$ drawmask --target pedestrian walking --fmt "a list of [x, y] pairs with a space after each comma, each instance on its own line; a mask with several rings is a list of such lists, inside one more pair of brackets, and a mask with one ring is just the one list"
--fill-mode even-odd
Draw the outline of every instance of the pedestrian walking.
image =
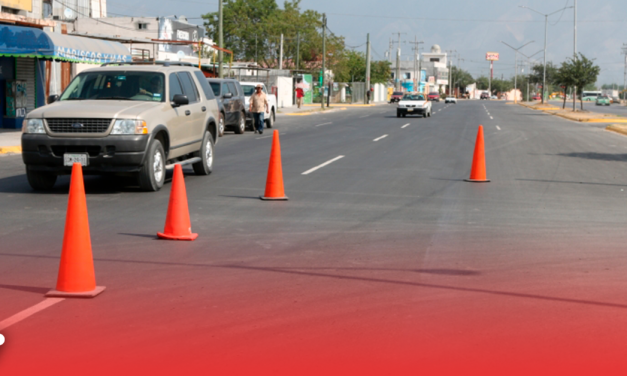
[[371, 93], [370, 89], [368, 89], [366, 93], [367, 99], [367, 104], [369, 104], [370, 103]]
[[262, 85], [258, 84], [255, 89], [255, 93], [251, 97], [250, 101], [249, 112], [251, 112], [253, 120], [253, 126], [256, 133], [262, 134], [264, 126], [264, 113], [269, 111], [268, 103], [266, 94], [262, 90]]
[[300, 109], [302, 105], [303, 102], [304, 92], [302, 88], [303, 87], [298, 87], [295, 89], [297, 102], [297, 107]]

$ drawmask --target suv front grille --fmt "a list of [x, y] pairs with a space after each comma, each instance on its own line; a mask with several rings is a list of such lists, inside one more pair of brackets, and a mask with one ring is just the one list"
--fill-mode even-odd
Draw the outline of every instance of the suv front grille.
[[46, 121], [51, 132], [56, 133], [103, 133], [107, 131], [113, 119], [89, 118], [47, 118]]

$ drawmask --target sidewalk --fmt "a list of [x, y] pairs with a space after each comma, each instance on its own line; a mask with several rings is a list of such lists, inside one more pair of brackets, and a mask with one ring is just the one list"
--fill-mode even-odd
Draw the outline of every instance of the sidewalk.
[[17, 154], [21, 153], [21, 130], [17, 129], [0, 129], [0, 155], [9, 154]]
[[627, 123], [627, 119], [618, 115], [612, 114], [603, 114], [590, 111], [580, 112], [581, 111], [574, 112], [571, 110], [564, 110], [559, 107], [554, 106], [550, 104], [542, 104], [538, 102], [533, 103], [528, 103], [518, 102], [519, 105], [535, 110], [543, 111], [543, 112], [570, 120], [579, 122], [592, 123]]
[[278, 115], [299, 116], [306, 116], [311, 115], [322, 112], [336, 111], [341, 110], [346, 110], [349, 108], [374, 107], [374, 106], [387, 104], [387, 102], [382, 102], [365, 105], [366, 104], [336, 103], [332, 104], [328, 107], [325, 106], [324, 111], [319, 103], [315, 104], [304, 104], [300, 109], [296, 106], [280, 108], [277, 113]]

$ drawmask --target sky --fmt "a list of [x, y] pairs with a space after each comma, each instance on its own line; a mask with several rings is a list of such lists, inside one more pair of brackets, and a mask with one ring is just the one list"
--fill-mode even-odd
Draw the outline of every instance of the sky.
[[[559, 64], [574, 53], [574, 13], [573, 8], [557, 11], [568, 6], [573, 6], [575, 0], [462, 0], [433, 1], [413, 0], [301, 0], [301, 10], [312, 9], [327, 14], [329, 28], [334, 34], [346, 37], [346, 45], [365, 52], [366, 35], [370, 33], [374, 60], [385, 60], [390, 44], [390, 38], [394, 39], [393, 52], [397, 47], [400, 32], [402, 60], [413, 59], [412, 45], [406, 42], [421, 41], [421, 52], [429, 52], [432, 45], [437, 44], [445, 51], [455, 51], [455, 63], [459, 57], [459, 66], [476, 77], [489, 74], [489, 64], [485, 59], [485, 52], [500, 52], [500, 60], [495, 63], [495, 77], [513, 77], [515, 70], [515, 52], [501, 42], [517, 48], [528, 42], [534, 41], [520, 50], [524, 54], [541, 63], [543, 58], [545, 17], [521, 6], [529, 7], [543, 14], [558, 12], [548, 17], [547, 60]], [[594, 60], [602, 68], [597, 84], [623, 83], [624, 75], [625, 57], [622, 53], [623, 44], [627, 42], [627, 0], [578, 0], [577, 5], [577, 51]], [[107, 0], [108, 15], [155, 16], [186, 15], [191, 23], [203, 24], [200, 15], [218, 10], [218, 0]], [[526, 73], [527, 67], [520, 65], [519, 71]], [[518, 61], [526, 60], [520, 53]]]

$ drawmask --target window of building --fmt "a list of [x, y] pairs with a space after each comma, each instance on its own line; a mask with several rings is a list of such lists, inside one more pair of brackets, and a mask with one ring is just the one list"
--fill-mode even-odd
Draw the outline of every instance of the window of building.
[[137, 28], [140, 30], [147, 30], [148, 28], [148, 23], [143, 23], [139, 22], [141, 23], [137, 23]]
[[53, 16], [53, 9], [51, 1], [47, 1], [45, 0], [43, 1], [42, 18], [49, 18]]
[[391, 72], [391, 78], [395, 78], [395, 73], [393, 72]]
[[407, 73], [405, 73], [404, 76], [405, 79], [411, 79], [411, 73], [409, 72]]
[[430, 58], [430, 61], [433, 62], [438, 62], [441, 60], [438, 58]]

